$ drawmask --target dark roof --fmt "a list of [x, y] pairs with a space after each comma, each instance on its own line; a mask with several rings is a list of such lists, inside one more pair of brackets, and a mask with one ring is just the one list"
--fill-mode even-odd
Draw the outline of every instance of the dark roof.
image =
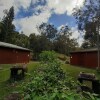
[[31, 51], [29, 49], [25, 48], [15, 45], [3, 42], [0, 42], [0, 47], [12, 48], [22, 50], [27, 51]]
[[78, 53], [81, 52], [79, 53], [84, 52], [93, 52], [99, 50], [97, 48], [94, 48], [90, 49], [86, 49], [75, 51], [69, 52], [72, 53]]

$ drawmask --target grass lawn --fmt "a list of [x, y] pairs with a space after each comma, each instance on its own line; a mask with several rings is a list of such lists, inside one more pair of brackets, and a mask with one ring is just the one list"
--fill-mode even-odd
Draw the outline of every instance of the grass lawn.
[[76, 79], [77, 79], [78, 74], [81, 72], [92, 73], [96, 74], [96, 70], [95, 69], [85, 68], [77, 66], [75, 66], [68, 64], [63, 64], [62, 67], [64, 71], [69, 73], [70, 75], [71, 76]]
[[[27, 77], [23, 80], [19, 81], [14, 84], [12, 82], [8, 82], [10, 75], [10, 67], [13, 65], [0, 65], [4, 69], [0, 70], [0, 100], [4, 100], [2, 99], [7, 95], [12, 92], [19, 91], [21, 90], [21, 83], [27, 81], [28, 77]], [[100, 76], [100, 75], [98, 75], [94, 69], [83, 68], [81, 67], [73, 66], [68, 64], [64, 64], [63, 63], [62, 68], [65, 72], [67, 72], [76, 80], [78, 75], [80, 71], [92, 73], [94, 73], [99, 76]], [[36, 67], [37, 67], [39, 63], [37, 62], [30, 62], [28, 65], [28, 71], [32, 76], [32, 73]]]
[[[5, 65], [1, 65], [0, 66], [2, 66], [2, 68], [4, 69], [0, 70], [0, 100], [4, 100], [2, 99], [7, 95], [12, 92], [20, 91], [21, 89], [21, 83], [25, 81], [27, 81], [27, 77], [23, 80], [16, 82], [13, 84], [14, 83], [9, 81], [10, 75], [10, 68], [14, 65], [6, 64], [7, 65], [3, 64]], [[31, 73], [33, 72], [31, 71], [35, 70], [33, 69], [37, 67], [38, 63], [39, 62], [31, 62], [27, 65], [28, 67], [28, 72]]]

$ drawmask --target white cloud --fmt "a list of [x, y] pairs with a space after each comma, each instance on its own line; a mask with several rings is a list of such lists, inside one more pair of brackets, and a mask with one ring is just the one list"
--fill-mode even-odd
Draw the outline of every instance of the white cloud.
[[71, 38], [76, 38], [77, 40], [80, 36], [80, 34], [77, 28], [78, 27], [72, 27], [71, 30], [72, 30], [72, 34]]
[[66, 25], [62, 25], [57, 28], [59, 31], [61, 28], [65, 26]]
[[[70, 36], [70, 39], [76, 39], [76, 41], [78, 42], [79, 46], [81, 46], [81, 44], [83, 43], [84, 40], [83, 36], [84, 37], [85, 32], [79, 32], [77, 26], [76, 27], [71, 27], [71, 32], [72, 32], [72, 35]], [[59, 27], [59, 30], [61, 27], [64, 27], [65, 25], [62, 25]], [[67, 25], [67, 24], [66, 24]]]
[[13, 0], [7, 0], [9, 1], [5, 0], [0, 0], [0, 18], [2, 19], [4, 15], [3, 11], [6, 9], [9, 9], [13, 4], [14, 3]]
[[[79, 44], [80, 47], [81, 45], [82, 44], [84, 39], [83, 38], [83, 37], [85, 33], [84, 31], [80, 33], [78, 30], [77, 26], [75, 27], [71, 27], [72, 36], [71, 34], [70, 39], [76, 39]], [[58, 31], [59, 30], [63, 27], [67, 25], [66, 23], [66, 25], [62, 25], [58, 27]]]
[[25, 10], [26, 9], [30, 6], [31, 0], [15, 0], [15, 5], [18, 7], [22, 6]]
[[14, 4], [13, 5], [15, 9], [15, 14], [18, 13], [20, 7], [24, 7], [22, 8], [26, 9], [30, 6], [31, 2], [31, 0], [14, 0]]
[[71, 30], [72, 30], [72, 34], [71, 38], [73, 38], [77, 39], [77, 41], [79, 44], [80, 46], [82, 44], [84, 39], [83, 38], [83, 37], [85, 33], [84, 32], [80, 33], [77, 28], [78, 27], [72, 27]]
[[84, 0], [48, 0], [47, 5], [48, 3], [48, 7], [50, 7], [50, 8], [55, 10], [53, 11], [57, 14], [63, 14], [67, 12], [67, 14], [71, 15], [73, 10], [73, 8], [77, 7], [75, 6], [80, 6], [78, 7], [82, 6]]
[[[49, 19], [53, 12], [54, 13], [59, 14], [63, 14], [67, 12], [69, 15], [73, 13], [72, 12], [73, 9], [76, 5], [81, 6], [82, 6], [82, 4], [84, 0], [46, 0], [46, 2], [47, 2], [45, 6], [41, 5], [39, 5], [36, 7], [34, 8], [33, 6], [33, 10], [37, 10], [36, 11], [40, 9], [41, 11], [40, 15], [38, 12], [35, 12], [36, 15], [33, 14], [32, 16], [19, 19], [15, 20], [14, 23], [17, 28], [21, 27], [20, 28], [19, 32], [20, 31], [23, 31], [26, 35], [30, 35], [28, 34], [35, 32], [33, 33], [38, 33], [36, 27], [38, 25], [42, 23], [43, 22], [48, 22]], [[4, 14], [3, 15], [3, 11], [4, 9], [8, 9], [12, 6], [14, 6], [15, 10], [15, 17], [16, 15], [19, 11], [20, 9], [18, 8], [23, 7], [26, 11], [27, 9], [30, 5], [31, 3], [34, 7], [34, 4], [38, 3], [40, 0], [0, 0], [0, 17], [2, 18]], [[44, 2], [44, 0], [42, 0], [40, 1]]]
[[17, 27], [21, 27], [22, 28], [18, 31], [23, 31], [24, 34], [29, 35], [30, 33], [34, 33], [33, 32], [38, 34], [38, 32], [36, 26], [42, 23], [43, 22], [47, 22], [49, 18], [51, 15], [49, 11], [47, 12], [43, 11], [45, 12], [43, 12], [39, 15], [35, 15], [30, 17], [23, 18], [19, 20], [15, 20], [14, 22]]
[[[14, 5], [15, 15], [18, 13], [20, 7], [24, 7], [22, 8], [26, 9], [30, 6], [31, 2], [31, 0], [0, 0], [0, 17], [2, 18], [4, 15], [3, 10], [8, 9], [10, 9], [12, 5], [13, 7]], [[32, 0], [35, 1], [31, 3], [34, 3], [38, 1], [39, 0]]]

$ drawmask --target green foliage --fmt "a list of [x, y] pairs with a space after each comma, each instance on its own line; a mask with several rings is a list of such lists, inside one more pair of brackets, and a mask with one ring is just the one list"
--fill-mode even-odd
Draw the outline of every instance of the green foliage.
[[1, 23], [1, 29], [0, 27], [1, 31], [0, 33], [2, 37], [0, 39], [2, 41], [10, 43], [12, 42], [12, 36], [15, 29], [15, 27], [13, 23], [12, 23], [14, 19], [14, 7], [12, 6], [9, 10], [9, 11], [6, 10], [4, 11], [5, 15], [2, 20]]
[[57, 58], [57, 54], [53, 51], [43, 51], [40, 55], [40, 60], [45, 63], [50, 62], [54, 62]]
[[[0, 76], [1, 78], [0, 78], [0, 88], [1, 90], [0, 90], [0, 100], [4, 100], [4, 97], [15, 91], [20, 92], [22, 88], [22, 86], [24, 86], [24, 84], [21, 83], [25, 82], [25, 84], [29, 83], [28, 84], [31, 83], [33, 81], [33, 79], [30, 80], [30, 77], [32, 76], [32, 78], [33, 78], [33, 76], [35, 77], [35, 76], [37, 76], [37, 74], [39, 74], [42, 73], [43, 71], [42, 71], [44, 69], [44, 66], [41, 68], [40, 63], [39, 62], [31, 62], [28, 64], [28, 71], [29, 73], [27, 75], [24, 80], [21, 81], [19, 81], [17, 83], [15, 82], [15, 83], [10, 83], [7, 81], [10, 78], [10, 70], [5, 70], [11, 67], [12, 65], [0, 65], [0, 67], [2, 67], [3, 68], [3, 70], [0, 70]], [[67, 65], [65, 64], [60, 67], [63, 68], [64, 72], [66, 72], [66, 73], [70, 73], [71, 76], [74, 78], [75, 81], [77, 79], [77, 76], [79, 74], [80, 71], [84, 71], [84, 72], [91, 72], [91, 73], [95, 73], [96, 74], [95, 70], [92, 69], [88, 69], [88, 68], [82, 68], [83, 67], [71, 66], [71, 65]], [[76, 100], [82, 100], [81, 98], [83, 98], [81, 95], [78, 95], [74, 93], [77, 93], [75, 91], [68, 90], [64, 92], [64, 93], [62, 92], [62, 93], [59, 93], [58, 92], [56, 94], [58, 94], [57, 96], [59, 96], [60, 100], [63, 100], [61, 99], [63, 96], [65, 94], [66, 98], [68, 97], [71, 98], [71, 93], [72, 93], [72, 95], [74, 97], [75, 94], [77, 98], [77, 96], [80, 96], [80, 99], [76, 99]], [[53, 94], [55, 94], [54, 92], [52, 94], [46, 94], [42, 96], [35, 95], [33, 100], [39, 100], [40, 99], [40, 100], [50, 100], [52, 97]], [[88, 96], [88, 99], [86, 99], [85, 98], [83, 100], [91, 100], [91, 99], [89, 99], [90, 97]], [[70, 80], [73, 80], [73, 79], [71, 79], [68, 74], [68, 76], [70, 78]], [[98, 76], [100, 76], [100, 74], [98, 73]], [[100, 98], [94, 100], [99, 100]], [[65, 100], [69, 100], [69, 99], [65, 99]], [[74, 99], [70, 99], [70, 100], [74, 100]], [[28, 83], [29, 80], [31, 81]], [[33, 71], [35, 71], [34, 74]], [[15, 86], [12, 85], [15, 84]], [[34, 93], [32, 93], [34, 95]], [[70, 95], [68, 96], [68, 94]], [[99, 77], [100, 80], [100, 77]], [[95, 96], [95, 95], [92, 95]], [[35, 70], [35, 69], [37, 69]], [[41, 99], [41, 98], [43, 98]], [[49, 99], [49, 98], [51, 98]], [[96, 75], [97, 76], [97, 75]], [[67, 80], [67, 79], [66, 79]], [[76, 83], [75, 84], [76, 84]], [[21, 84], [22, 84], [22, 85]], [[38, 87], [37, 87], [38, 88]], [[65, 93], [66, 92], [66, 93]], [[69, 93], [70, 93], [70, 94]], [[26, 97], [26, 96], [25, 96]], [[30, 100], [30, 99], [29, 99]], [[31, 99], [32, 100], [32, 99]]]
[[76, 39], [70, 39], [70, 38], [72, 34], [71, 30], [68, 26], [65, 26], [61, 27], [61, 28], [58, 32], [56, 40], [54, 43], [54, 50], [59, 53], [67, 55], [69, 55], [69, 52], [76, 49], [78, 47], [78, 43], [77, 43]]
[[[73, 81], [73, 78], [68, 75], [69, 74], [64, 73], [62, 69], [61, 68], [61, 63], [56, 59], [58, 58], [54, 55], [56, 55], [53, 51], [49, 52], [51, 51], [44, 51], [44, 53], [43, 51], [41, 55], [40, 53], [40, 57], [42, 64], [41, 62], [41, 66], [34, 71], [33, 75], [28, 83], [23, 85], [24, 86], [23, 89], [23, 94], [24, 100], [94, 100], [93, 96], [89, 96], [89, 99], [86, 98], [79, 93], [80, 94], [77, 94], [76, 89], [77, 83]], [[48, 58], [49, 57], [51, 58]]]
[[71, 89], [74, 88], [74, 82], [70, 79], [72, 78], [67, 77], [67, 76], [63, 71], [60, 66], [61, 66], [61, 64], [57, 59], [55, 52], [51, 51], [53, 52], [48, 51], [44, 51], [40, 54], [40, 58], [42, 63], [41, 62], [41, 67], [34, 72], [34, 75], [29, 83], [25, 85], [24, 90], [24, 94], [25, 98], [23, 99], [29, 100], [26, 98], [30, 98], [28, 99], [30, 100], [34, 99], [35, 100], [34, 98], [41, 98], [45, 99], [46, 98], [44, 97], [49, 98], [45, 100], [49, 100], [50, 97], [52, 99], [50, 100], [56, 99], [60, 100], [61, 96], [60, 98], [59, 93], [62, 97], [62, 93], [66, 93], [66, 91]]
[[[85, 29], [85, 33], [84, 38], [85, 40], [83, 44], [82, 43], [82, 48], [86, 48], [95, 47], [98, 45], [99, 45], [98, 43], [97, 45], [97, 37], [98, 37], [100, 38], [99, 32], [100, 28], [100, 0], [94, 0], [96, 1], [92, 0], [84, 0], [84, 3], [82, 7], [78, 8], [76, 7], [74, 10], [73, 16], [74, 15], [76, 19], [78, 24], [78, 28], [80, 31], [84, 31]], [[99, 43], [99, 40], [98, 42]]]
[[24, 34], [18, 34], [20, 33], [15, 31], [15, 27], [13, 23], [14, 17], [14, 7], [13, 6], [8, 10], [4, 10], [5, 15], [0, 23], [0, 41], [14, 44], [20, 46], [28, 48], [29, 46], [29, 41], [28, 38], [29, 40], [28, 36], [27, 36]]
[[40, 35], [36, 35], [35, 33], [30, 34], [29, 38], [28, 36], [26, 36], [22, 31], [21, 34], [19, 32], [15, 31], [15, 27], [13, 23], [14, 17], [14, 7], [12, 7], [8, 10], [6, 10], [4, 11], [5, 15], [0, 23], [0, 41], [9, 43], [13, 44], [27, 48], [30, 48], [32, 51], [34, 55], [33, 54], [33, 59], [38, 60], [38, 57], [41, 52], [47, 50], [53, 50], [59, 53], [66, 54], [68, 55], [70, 51], [76, 49], [76, 48], [78, 45], [76, 40], [74, 39], [70, 39], [71, 34], [72, 34], [71, 30], [68, 26], [64, 26], [59, 30], [56, 29], [55, 26], [48, 23], [43, 23], [37, 28], [40, 33]]
[[[23, 79], [25, 80], [16, 81], [12, 80], [8, 80], [10, 79], [10, 68], [14, 65], [12, 64], [0, 64], [0, 68], [3, 68], [1, 69], [0, 70], [0, 100], [6, 100], [4, 98], [9, 96], [11, 94], [16, 92], [20, 93], [20, 92], [22, 88], [22, 84], [21, 86], [22, 83], [27, 81], [30, 77], [27, 77], [27, 76]], [[30, 62], [30, 64], [29, 62], [27, 66], [28, 68], [28, 73], [31, 73], [36, 67], [37, 69], [37, 67], [39, 63], [37, 62]], [[22, 99], [18, 99], [16, 100], [20, 100]]]
[[38, 31], [43, 35], [47, 37], [48, 39], [53, 40], [55, 38], [57, 31], [58, 30], [54, 27], [55, 26], [48, 23], [43, 23], [38, 27]]
[[22, 34], [17, 34], [16, 38], [15, 36], [14, 44], [18, 44], [17, 45], [22, 47], [29, 48], [29, 40], [28, 36], [25, 36], [27, 35], [20, 33]]
[[32, 50], [34, 55], [33, 54], [33, 59], [37, 59], [36, 60], [40, 57], [38, 57], [41, 52], [45, 50], [51, 50], [52, 48], [52, 44], [49, 39], [46, 39], [48, 38], [44, 35], [37, 35], [34, 33], [35, 34], [30, 34], [29, 39], [29, 46], [31, 50]]

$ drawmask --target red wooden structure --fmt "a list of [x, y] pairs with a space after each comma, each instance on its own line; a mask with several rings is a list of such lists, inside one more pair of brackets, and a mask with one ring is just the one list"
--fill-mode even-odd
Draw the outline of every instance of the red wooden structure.
[[22, 63], [28, 63], [30, 59], [30, 50], [25, 48], [22, 48], [22, 47], [7, 43], [1, 42], [0, 43], [0, 64], [9, 64]]
[[97, 61], [98, 58], [97, 53], [98, 55], [97, 50], [98, 49], [87, 49], [89, 50], [84, 50], [72, 52], [69, 54], [71, 55], [70, 58], [70, 64], [73, 65], [83, 66], [92, 68], [96, 68], [98, 64], [98, 59]]

